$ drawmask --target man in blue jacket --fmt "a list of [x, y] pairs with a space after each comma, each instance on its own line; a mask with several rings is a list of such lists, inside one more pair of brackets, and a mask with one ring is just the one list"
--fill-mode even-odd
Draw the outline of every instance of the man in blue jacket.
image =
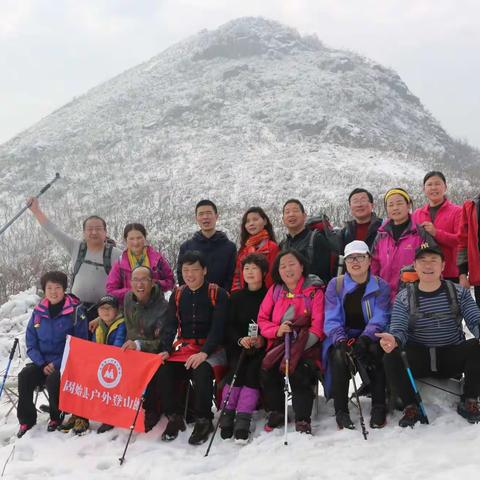
[[182, 255], [188, 251], [197, 251], [201, 253], [205, 261], [207, 270], [207, 281], [218, 285], [227, 291], [231, 289], [235, 269], [236, 257], [236, 247], [234, 243], [230, 241], [225, 233], [216, 230], [216, 225], [218, 218], [218, 213], [216, 205], [210, 200], [202, 200], [197, 203], [195, 210], [196, 220], [201, 230], [196, 232], [192, 238], [182, 243], [179, 253], [177, 265], [177, 277], [179, 285], [185, 284], [180, 266]]
[[46, 386], [49, 395], [50, 417], [47, 428], [49, 432], [56, 430], [61, 420], [61, 415], [58, 408], [60, 384], [60, 368], [66, 341], [67, 334], [82, 338], [87, 339], [87, 319], [83, 308], [76, 297], [65, 293], [68, 281], [67, 276], [62, 272], [53, 271], [45, 274], [41, 277], [41, 286], [45, 293], [45, 297], [34, 309], [26, 330], [26, 339], [27, 355], [33, 362], [26, 365], [18, 375], [18, 389], [19, 397], [17, 415], [20, 425], [17, 436], [21, 437], [36, 424], [37, 416], [36, 408], [33, 402], [33, 391], [38, 386]]

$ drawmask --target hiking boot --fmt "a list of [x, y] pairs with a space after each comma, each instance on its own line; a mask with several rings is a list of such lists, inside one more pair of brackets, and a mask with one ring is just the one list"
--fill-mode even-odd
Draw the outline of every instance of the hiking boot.
[[370, 422], [370, 426], [372, 429], [379, 428], [383, 428], [386, 423], [386, 406], [381, 404], [372, 405], [371, 411]]
[[73, 429], [74, 428], [77, 417], [77, 416], [72, 414], [67, 421], [61, 424], [57, 427], [58, 430], [63, 432], [66, 433]]
[[269, 432], [276, 428], [278, 428], [284, 425], [285, 419], [283, 412], [272, 411], [269, 415], [267, 422], [265, 426], [265, 430]]
[[234, 410], [225, 410], [221, 416], [219, 425], [221, 430], [220, 434], [222, 439], [230, 439], [233, 435], [234, 428], [235, 412]]
[[23, 437], [24, 434], [34, 426], [32, 425], [24, 424], [20, 424], [19, 427], [19, 429], [17, 433], [17, 437], [19, 438]]
[[144, 423], [145, 433], [146, 433], [153, 429], [160, 419], [160, 415], [158, 414], [156, 410], [145, 410], [144, 415]]
[[341, 410], [336, 413], [336, 421], [338, 429], [344, 429], [344, 428], [353, 430], [356, 427], [350, 417], [349, 412], [341, 411]]
[[309, 421], [304, 420], [302, 421], [296, 421], [295, 424], [295, 428], [297, 432], [302, 433], [308, 434], [312, 435], [311, 424]]
[[244, 412], [240, 412], [236, 414], [234, 429], [234, 438], [237, 443], [247, 443], [249, 439], [250, 431], [250, 426], [252, 417], [251, 413]]
[[88, 431], [89, 427], [89, 421], [86, 419], [79, 417], [76, 418], [75, 424], [73, 428], [73, 433], [76, 435], [82, 435], [84, 434]]
[[407, 427], [413, 427], [417, 422], [423, 420], [419, 409], [416, 404], [411, 404], [406, 406], [403, 417], [399, 421], [399, 426], [404, 428]]
[[186, 426], [183, 417], [179, 414], [173, 414], [167, 416], [168, 422], [166, 427], [161, 437], [163, 441], [172, 441], [177, 438], [179, 431], [186, 431]]
[[107, 424], [104, 423], [100, 425], [97, 430], [97, 434], [99, 434], [104, 433], [113, 429], [114, 427], [114, 426]]
[[198, 445], [202, 444], [207, 441], [209, 435], [213, 430], [213, 425], [211, 419], [203, 418], [198, 418], [195, 423], [193, 431], [189, 438], [188, 443], [192, 445]]
[[458, 414], [465, 418], [469, 423], [475, 424], [480, 422], [480, 412], [478, 404], [476, 399], [468, 398], [463, 401], [459, 402], [457, 409]]
[[48, 432], [52, 432], [57, 430], [61, 423], [60, 420], [56, 419], [50, 419], [47, 425], [47, 430]]

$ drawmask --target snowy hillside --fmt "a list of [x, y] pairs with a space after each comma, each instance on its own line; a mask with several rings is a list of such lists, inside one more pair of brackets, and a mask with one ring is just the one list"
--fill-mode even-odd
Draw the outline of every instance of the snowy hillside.
[[[213, 31], [203, 31], [80, 96], [0, 147], [0, 221], [9, 219], [28, 193], [34, 193], [58, 171], [63, 179], [41, 200], [47, 213], [66, 231], [80, 236], [80, 219], [94, 212], [107, 218], [111, 235], [119, 241], [124, 224], [130, 221], [144, 222], [154, 243], [161, 246], [171, 261], [175, 259], [179, 243], [196, 228], [191, 215], [196, 201], [209, 196], [219, 204], [222, 227], [236, 240], [242, 211], [255, 204], [263, 206], [279, 227], [280, 207], [285, 199], [293, 196], [302, 199], [311, 212], [326, 211], [339, 223], [347, 215], [346, 196], [356, 186], [368, 187], [378, 199], [390, 187], [400, 185], [418, 194], [423, 173], [435, 164], [446, 170], [454, 199], [461, 199], [476, 188], [472, 171], [459, 170], [453, 141], [410, 91], [395, 72], [357, 54], [325, 47], [315, 36], [303, 37], [289, 27], [261, 18], [239, 18]], [[44, 265], [65, 268], [65, 255], [50, 246], [26, 215], [2, 239], [10, 250], [0, 250], [0, 298], [33, 284]], [[14, 285], [2, 290], [2, 272]]]
[[[45, 478], [74, 480], [84, 478], [95, 480], [142, 478], [146, 480], [162, 478], [185, 480], [267, 479], [271, 480], [356, 479], [387, 480], [408, 478], [414, 480], [450, 480], [456, 478], [471, 480], [478, 478], [478, 446], [480, 442], [480, 425], [471, 425], [455, 413], [455, 396], [423, 387], [422, 391], [431, 425], [418, 425], [413, 429], [402, 429], [397, 426], [400, 412], [388, 417], [388, 424], [383, 430], [371, 430], [366, 442], [361, 435], [357, 409], [351, 404], [352, 417], [357, 426], [355, 431], [337, 431], [331, 402], [326, 404], [323, 397], [319, 397], [319, 414], [313, 417], [314, 435], [310, 437], [296, 433], [290, 424], [289, 446], [284, 446], [282, 432], [278, 431], [270, 433], [263, 431], [263, 411], [256, 414], [257, 425], [252, 442], [243, 447], [216, 437], [209, 457], [205, 458], [206, 445], [198, 447], [188, 446], [187, 439], [191, 432], [191, 426], [173, 443], [162, 442], [160, 438], [166, 423], [164, 419], [149, 434], [135, 434], [127, 454], [127, 462], [121, 467], [118, 460], [122, 453], [128, 434], [126, 430], [115, 430], [98, 436], [93, 430], [81, 438], [59, 432], [47, 433], [46, 426], [48, 419], [46, 414], [39, 414], [37, 426], [20, 439], [15, 436], [18, 426], [14, 412], [5, 418], [10, 406], [3, 395], [0, 406], [0, 469], [5, 468], [3, 478], [25, 480]], [[0, 370], [4, 370], [13, 336], [17, 335], [21, 338], [32, 307], [37, 298], [33, 290], [18, 295], [0, 309], [0, 328], [9, 335], [0, 335]], [[12, 385], [25, 360], [25, 351], [22, 345], [22, 358], [14, 357], [9, 384]], [[370, 407], [368, 399], [364, 398], [361, 403], [368, 420]]]

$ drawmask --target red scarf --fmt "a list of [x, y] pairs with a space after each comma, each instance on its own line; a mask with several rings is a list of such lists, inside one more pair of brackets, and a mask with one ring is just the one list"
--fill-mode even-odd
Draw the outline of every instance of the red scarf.
[[255, 247], [257, 246], [264, 241], [268, 241], [270, 238], [268, 233], [266, 229], [262, 230], [256, 234], [249, 237], [245, 243], [245, 247]]

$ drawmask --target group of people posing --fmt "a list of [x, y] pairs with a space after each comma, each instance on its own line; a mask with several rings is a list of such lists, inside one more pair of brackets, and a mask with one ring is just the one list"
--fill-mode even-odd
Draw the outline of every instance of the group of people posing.
[[[70, 253], [73, 273], [71, 293], [67, 293], [67, 274], [50, 270], [40, 281], [45, 296], [34, 309], [26, 333], [27, 352], [31, 362], [19, 373], [19, 438], [36, 424], [37, 414], [32, 395], [38, 385], [48, 390], [50, 406], [49, 429], [84, 433], [89, 427], [89, 420], [72, 415], [66, 420], [58, 409], [60, 366], [67, 334], [97, 342], [162, 355], [163, 363], [147, 386], [144, 403], [146, 432], [154, 427], [163, 413], [168, 420], [161, 439], [171, 442], [186, 428], [184, 412], [191, 411], [195, 424], [188, 443], [196, 445], [206, 441], [213, 429], [212, 398], [225, 407], [219, 423], [222, 439], [249, 440], [253, 411], [262, 407], [269, 414], [264, 428], [268, 431], [285, 424], [284, 387], [287, 373], [296, 431], [311, 434], [311, 409], [320, 379], [327, 399], [333, 398], [337, 428], [356, 428], [349, 414], [349, 380], [358, 370], [367, 384], [371, 394], [370, 428], [383, 428], [387, 417], [387, 391], [404, 409], [399, 425], [405, 427], [426, 420], [404, 363], [406, 354], [413, 377], [464, 375], [464, 390], [456, 411], [472, 424], [480, 421], [477, 399], [480, 392], [480, 262], [479, 199], [465, 202], [462, 208], [447, 199], [445, 175], [436, 171], [426, 174], [423, 184], [428, 203], [412, 212], [412, 201], [406, 190], [394, 187], [384, 194], [385, 221], [375, 215], [372, 193], [356, 187], [347, 198], [353, 219], [340, 230], [332, 230], [325, 219], [308, 219], [302, 202], [290, 198], [283, 206], [283, 221], [288, 233], [278, 244], [268, 215], [259, 206], [248, 209], [242, 217], [239, 248], [216, 228], [219, 213], [212, 200], [201, 200], [194, 209], [199, 231], [181, 245], [177, 265], [177, 285], [168, 261], [148, 243], [145, 226], [134, 222], [124, 226], [125, 251], [120, 251], [108, 238], [105, 220], [92, 215], [83, 222], [83, 240], [76, 240], [60, 230], [43, 213], [36, 198], [29, 199], [27, 204], [43, 228]], [[465, 339], [463, 319], [473, 338]], [[114, 427], [102, 423], [99, 434]], [[476, 303], [468, 289], [473, 285]], [[193, 395], [185, 394], [192, 385]], [[167, 301], [164, 293], [172, 291]]]

